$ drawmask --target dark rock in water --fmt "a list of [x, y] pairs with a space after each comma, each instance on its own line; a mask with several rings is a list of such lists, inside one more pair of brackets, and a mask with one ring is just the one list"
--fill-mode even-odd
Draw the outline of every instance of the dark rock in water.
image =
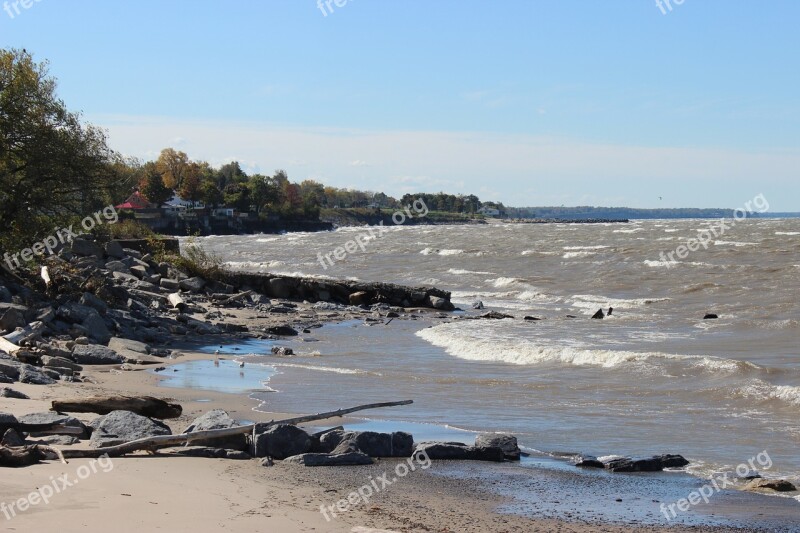
[[30, 397], [23, 393], [12, 389], [7, 387], [2, 387], [0, 390], [0, 397], [16, 399], [30, 399]]
[[577, 316], [573, 315], [568, 315], [570, 314], [566, 315], [566, 318], [573, 319], [577, 318]]
[[796, 486], [786, 480], [780, 480], [759, 478], [752, 481], [745, 486], [743, 490], [753, 491], [761, 489], [769, 489], [778, 492], [792, 492], [797, 490]]
[[269, 456], [278, 459], [284, 459], [288, 457], [305, 453], [309, 451], [311, 447], [311, 438], [305, 431], [292, 425], [281, 424], [272, 426], [263, 433], [257, 434], [255, 444], [255, 454], [257, 458]]
[[404, 432], [387, 433], [367, 432], [344, 432], [340, 441], [331, 454], [341, 454], [353, 452], [360, 452], [372, 457], [410, 457], [413, 450], [414, 444], [412, 435]]
[[99, 345], [77, 345], [73, 350], [72, 355], [72, 359], [79, 364], [84, 365], [105, 365], [120, 364], [124, 362], [124, 358], [115, 351], [107, 347]]
[[508, 434], [480, 434], [476, 436], [475, 446], [479, 448], [487, 448], [496, 447], [502, 449], [506, 459], [514, 461], [520, 460], [521, 451], [520, 451], [516, 437]]
[[284, 462], [286, 463], [312, 467], [315, 466], [349, 466], [368, 465], [373, 464], [373, 459], [367, 455], [359, 452], [349, 452], [351, 453], [337, 454], [307, 453], [289, 457]]
[[416, 445], [413, 455], [423, 454], [432, 460], [470, 460], [500, 462], [504, 461], [505, 455], [502, 449], [494, 447], [481, 447], [469, 446], [463, 443], [455, 442], [424, 442]]
[[0, 444], [7, 447], [15, 447], [24, 446], [25, 442], [22, 436], [14, 429], [7, 429], [3, 435]]
[[449, 311], [454, 310], [455, 307], [449, 300], [442, 297], [431, 295], [429, 297], [430, 307], [438, 310]]
[[542, 320], [541, 318], [532, 316], [525, 316], [524, 319], [526, 321], [538, 321]]
[[138, 415], [128, 411], [114, 411], [93, 421], [91, 425], [94, 429], [90, 443], [93, 448], [101, 448], [120, 444], [138, 439], [162, 435], [171, 435], [172, 433], [169, 427], [162, 422]]
[[483, 302], [481, 301], [477, 301], [472, 304], [472, 309], [478, 310], [482, 310], [485, 308]]
[[613, 307], [609, 307], [607, 314], [607, 316], [612, 316], [613, 311]]
[[504, 314], [496, 311], [492, 311], [479, 316], [479, 318], [486, 319], [512, 319], [515, 318], [511, 315]]
[[273, 346], [271, 349], [271, 353], [275, 355], [282, 356], [290, 356], [295, 354], [292, 349], [287, 347], [281, 346]]
[[574, 466], [578, 467], [597, 468], [603, 469], [606, 466], [594, 456], [588, 455], [582, 455], [577, 457]]
[[634, 459], [626, 458], [613, 459], [604, 463], [605, 468], [613, 472], [656, 472], [661, 471], [665, 468], [672, 468], [685, 466], [690, 463], [680, 455], [662, 455], [649, 458]]
[[349, 303], [354, 306], [369, 305], [370, 301], [370, 298], [368, 293], [364, 291], [359, 291], [349, 295]]
[[285, 326], [277, 326], [266, 328], [266, 332], [273, 335], [286, 336], [297, 336], [298, 332], [292, 328], [288, 326], [284, 325]]
[[590, 318], [595, 319], [604, 319], [605, 317], [605, 315], [602, 309], [600, 309]]
[[717, 319], [719, 318], [717, 314], [712, 313], [708, 313], [702, 318], [705, 320], [713, 319]]
[[[237, 421], [230, 417], [226, 411], [218, 409], [214, 409], [195, 419], [186, 429], [183, 433], [188, 433], [237, 427], [240, 425]], [[191, 441], [191, 444], [195, 446], [211, 446], [221, 448], [236, 450], [245, 450], [247, 447], [247, 440], [245, 434], [234, 436], [210, 439], [206, 439]]]

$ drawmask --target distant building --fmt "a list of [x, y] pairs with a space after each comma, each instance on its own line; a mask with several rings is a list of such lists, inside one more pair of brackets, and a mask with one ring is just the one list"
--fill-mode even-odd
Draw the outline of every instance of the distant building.
[[117, 209], [126, 209], [135, 210], [148, 209], [150, 205], [146, 198], [143, 197], [139, 191], [135, 191], [125, 200], [127, 201], [114, 207]]
[[173, 197], [164, 204], [167, 208], [172, 207], [182, 207], [188, 209], [205, 209], [203, 202], [197, 201], [186, 200], [182, 198], [177, 195], [173, 195]]
[[500, 212], [498, 209], [494, 208], [487, 207], [483, 207], [478, 210], [478, 213], [486, 216], [493, 217], [498, 217], [500, 216]]

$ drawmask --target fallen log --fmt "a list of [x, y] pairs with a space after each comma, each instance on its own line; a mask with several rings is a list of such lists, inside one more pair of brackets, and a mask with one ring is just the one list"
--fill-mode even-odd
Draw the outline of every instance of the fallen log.
[[232, 296], [228, 297], [227, 296], [220, 299], [216, 302], [216, 305], [221, 306], [226, 306], [243, 299], [249, 297], [253, 292], [251, 289], [246, 291], [242, 292]]
[[0, 337], [0, 350], [10, 355], [14, 355], [20, 348], [20, 347], [12, 342], [8, 341], [5, 337]]
[[70, 401], [53, 400], [51, 404], [51, 411], [73, 413], [93, 413], [104, 415], [117, 410], [129, 411], [147, 417], [162, 419], [169, 419], [178, 418], [182, 413], [182, 407], [178, 404], [170, 403], [158, 398], [147, 396], [138, 397], [124, 396], [112, 396], [104, 397], [96, 396]]
[[36, 321], [23, 328], [21, 328], [9, 334], [4, 336], [5, 340], [14, 344], [21, 344], [21, 343], [39, 336], [45, 328], [44, 322]]
[[185, 445], [193, 441], [233, 436], [251, 433], [260, 433], [272, 426], [282, 424], [289, 424], [293, 425], [306, 422], [338, 417], [358, 411], [379, 408], [412, 404], [413, 400], [368, 404], [314, 415], [310, 415], [281, 420], [222, 429], [202, 431], [176, 435], [164, 435], [144, 438], [118, 445], [109, 447], [86, 450], [73, 449], [63, 450], [64, 458], [96, 458], [106, 455], [110, 457], [118, 457], [136, 451], [145, 451], [154, 452], [160, 448], [172, 447], [180, 445]]
[[47, 453], [51, 453], [58, 457], [62, 463], [67, 463], [61, 451], [49, 446], [41, 445], [32, 445], [21, 447], [0, 447], [0, 467], [22, 467], [37, 464], [41, 461], [48, 458]]

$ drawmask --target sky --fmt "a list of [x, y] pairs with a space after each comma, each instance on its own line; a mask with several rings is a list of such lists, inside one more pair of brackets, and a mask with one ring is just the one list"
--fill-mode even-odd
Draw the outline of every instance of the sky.
[[465, 193], [514, 206], [587, 205], [643, 207], [739, 207], [763, 193], [773, 211], [800, 211], [800, 3], [795, 0], [661, 0], [661, 7], [653, 0], [338, 0], [320, 4], [315, 0], [29, 0], [0, 2], [0, 47], [23, 48], [50, 64], [50, 73], [59, 80], [58, 93], [70, 110], [81, 111], [86, 121], [106, 129], [112, 149], [146, 160], [155, 158], [168, 146], [217, 165], [237, 159], [246, 171], [266, 173], [285, 168], [293, 182], [312, 178], [332, 186], [382, 191], [395, 196], [416, 192]]

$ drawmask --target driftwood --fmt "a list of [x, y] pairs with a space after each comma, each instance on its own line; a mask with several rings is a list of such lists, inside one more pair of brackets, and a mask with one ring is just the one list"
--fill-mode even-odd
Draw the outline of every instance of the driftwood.
[[139, 397], [119, 396], [100, 397], [96, 396], [70, 401], [62, 401], [54, 400], [51, 404], [51, 410], [58, 412], [81, 413], [93, 413], [104, 415], [117, 410], [131, 411], [142, 416], [161, 419], [167, 419], [178, 418], [182, 413], [182, 408], [179, 404], [169, 403], [164, 400], [148, 396]]
[[9, 429], [13, 429], [18, 432], [42, 434], [73, 435], [80, 435], [84, 433], [84, 428], [75, 426], [67, 426], [60, 423], [30, 424], [15, 422], [11, 423], [4, 423], [0, 424], [0, 435], [4, 434]]
[[46, 328], [43, 322], [36, 321], [23, 328], [4, 336], [5, 339], [13, 344], [18, 344], [36, 337]]
[[39, 463], [40, 461], [48, 458], [48, 453], [56, 455], [62, 463], [67, 463], [61, 451], [49, 446], [41, 445], [30, 445], [32, 446], [14, 447], [0, 447], [0, 467], [21, 467], [28, 466]]
[[252, 290], [248, 290], [231, 296], [224, 296], [218, 299], [215, 305], [222, 306], [226, 306], [243, 299], [249, 297], [253, 292]]
[[49, 288], [52, 282], [49, 272], [49, 270], [47, 266], [42, 266], [41, 271], [41, 277], [47, 287]]
[[167, 296], [169, 302], [172, 307], [182, 310], [189, 306], [187, 305], [179, 293], [172, 293]]
[[112, 457], [118, 457], [136, 451], [143, 450], [153, 452], [157, 449], [187, 444], [193, 441], [233, 436], [251, 433], [260, 433], [275, 425], [284, 424], [294, 425], [306, 422], [338, 417], [354, 412], [363, 410], [412, 404], [413, 400], [368, 404], [314, 415], [310, 415], [281, 420], [216, 430], [202, 431], [176, 435], [164, 435], [144, 438], [114, 446], [87, 450], [70, 449], [62, 451], [65, 458], [96, 458], [105, 455]]
[[0, 350], [10, 355], [14, 355], [20, 348], [19, 346], [8, 340], [4, 337], [0, 337]]

